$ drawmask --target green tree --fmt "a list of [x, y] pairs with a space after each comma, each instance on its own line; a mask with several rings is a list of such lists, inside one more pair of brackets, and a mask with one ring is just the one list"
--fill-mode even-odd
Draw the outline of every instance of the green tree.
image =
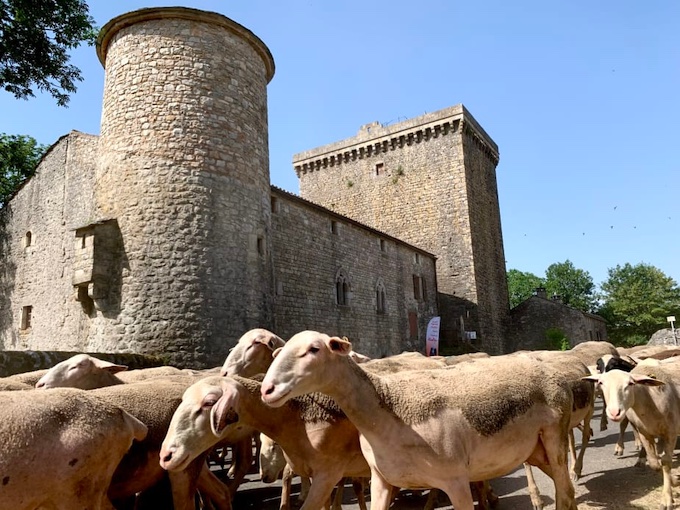
[[5, 204], [22, 183], [35, 172], [37, 165], [46, 149], [44, 145], [39, 145], [35, 139], [29, 136], [19, 135], [9, 135], [2, 133], [0, 137], [0, 208], [4, 207]]
[[0, 86], [18, 98], [26, 99], [34, 96], [34, 88], [50, 93], [57, 101], [57, 105], [64, 106], [68, 103], [70, 94], [76, 91], [75, 82], [82, 81], [80, 70], [69, 63], [69, 51], [84, 42], [92, 45], [96, 39], [96, 30], [87, 3], [81, 0], [0, 0]]
[[648, 340], [653, 333], [667, 326], [666, 317], [680, 313], [680, 288], [674, 280], [655, 267], [647, 264], [641, 263], [634, 266], [627, 264], [608, 269], [608, 278], [601, 285], [603, 303], [598, 312], [607, 322], [609, 338], [618, 346]]
[[545, 286], [545, 283], [543, 279], [529, 272], [524, 272], [514, 269], [510, 269], [507, 273], [507, 279], [510, 303], [510, 307], [513, 308], [525, 300], [532, 296], [536, 288]]
[[572, 307], [585, 312], [592, 312], [595, 307], [595, 298], [594, 294], [595, 286], [589, 272], [575, 268], [571, 261], [567, 260], [565, 262], [551, 264], [547, 269], [545, 275], [545, 282], [546, 290], [549, 296], [555, 295], [559, 295], [564, 303]]

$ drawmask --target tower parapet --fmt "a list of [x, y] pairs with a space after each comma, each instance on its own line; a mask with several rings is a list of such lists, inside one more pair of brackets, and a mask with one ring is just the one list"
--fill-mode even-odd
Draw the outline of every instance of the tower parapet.
[[352, 160], [361, 159], [400, 149], [405, 146], [429, 141], [431, 139], [457, 132], [462, 129], [469, 136], [474, 137], [496, 165], [499, 159], [498, 148], [496, 144], [467, 111], [463, 105], [459, 104], [455, 106], [392, 125], [385, 125], [375, 122], [361, 126], [355, 137], [296, 154], [293, 158], [295, 171], [299, 177], [304, 173], [340, 164]]

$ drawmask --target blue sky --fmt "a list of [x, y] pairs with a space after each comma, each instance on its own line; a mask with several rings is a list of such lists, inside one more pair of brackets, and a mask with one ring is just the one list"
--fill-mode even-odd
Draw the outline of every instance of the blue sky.
[[[374, 121], [391, 123], [463, 103], [499, 146], [498, 185], [507, 268], [543, 275], [550, 264], [569, 260], [578, 268], [588, 271], [597, 285], [607, 278], [607, 269], [627, 263], [648, 263], [680, 282], [680, 100], [680, 3], [675, 0], [636, 1], [618, 0], [523, 1], [491, 0], [471, 3], [454, 0], [408, 1], [250, 0], [246, 2], [190, 1], [171, 2], [120, 0], [114, 2], [90, 1], [91, 13], [100, 27], [115, 15], [148, 6], [181, 5], [219, 12], [250, 29], [272, 50], [277, 70], [268, 90], [271, 181], [275, 185], [297, 194], [299, 185], [290, 160], [295, 153], [353, 136], [361, 125]], [[0, 90], [0, 132], [30, 135], [47, 145], [73, 129], [95, 134], [99, 132], [104, 72], [91, 46], [73, 52], [73, 63], [82, 69], [84, 78], [67, 108], [59, 108], [48, 95], [22, 101]]]

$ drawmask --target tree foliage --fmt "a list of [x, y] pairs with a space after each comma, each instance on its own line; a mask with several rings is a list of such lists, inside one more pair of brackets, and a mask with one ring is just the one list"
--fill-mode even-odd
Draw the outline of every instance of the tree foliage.
[[537, 287], [544, 287], [545, 283], [543, 279], [529, 272], [524, 272], [514, 269], [510, 269], [507, 273], [507, 279], [510, 303], [510, 307], [513, 308], [533, 295], [534, 292]]
[[618, 345], [624, 345], [640, 338], [649, 339], [654, 332], [667, 326], [666, 317], [680, 312], [680, 288], [674, 280], [655, 267], [644, 263], [633, 265], [628, 263], [608, 269], [608, 279], [601, 284], [603, 302], [598, 312], [607, 321], [608, 333], [611, 340]]
[[76, 48], [83, 42], [93, 44], [96, 38], [96, 30], [87, 3], [81, 0], [0, 0], [0, 86], [18, 98], [26, 98], [35, 96], [34, 89], [50, 93], [61, 107], [68, 103], [70, 94], [76, 91], [75, 83], [82, 80], [80, 70], [69, 63], [69, 50]]
[[545, 275], [545, 285], [548, 295], [559, 295], [564, 303], [572, 307], [585, 312], [590, 312], [594, 311], [595, 305], [595, 297], [594, 293], [595, 287], [592, 278], [588, 272], [581, 269], [576, 269], [571, 261], [567, 260], [562, 263], [554, 263], [547, 268]]
[[33, 175], [38, 164], [46, 149], [44, 145], [39, 145], [35, 139], [29, 136], [19, 135], [9, 135], [2, 133], [0, 137], [0, 208], [4, 207], [5, 204], [22, 183], [29, 177]]

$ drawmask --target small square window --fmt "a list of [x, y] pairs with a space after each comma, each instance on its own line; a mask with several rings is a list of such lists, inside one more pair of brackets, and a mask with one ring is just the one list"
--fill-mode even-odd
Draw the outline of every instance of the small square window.
[[278, 213], [279, 211], [279, 202], [277, 197], [273, 197], [272, 195], [271, 200], [271, 212], [274, 213]]
[[375, 164], [375, 175], [377, 176], [384, 175], [385, 171], [385, 166], [383, 162], [382, 162]]
[[263, 256], [265, 253], [265, 245], [264, 238], [262, 237], [258, 237], [257, 240], [257, 251], [260, 256]]
[[387, 249], [386, 242], [384, 239], [380, 239], [379, 241], [380, 251], [382, 252], [386, 252]]
[[420, 259], [420, 254], [416, 252], [414, 255], [414, 258], [415, 264], [420, 264], [421, 260]]
[[331, 221], [331, 233], [337, 235], [339, 231], [339, 226], [337, 221]]

